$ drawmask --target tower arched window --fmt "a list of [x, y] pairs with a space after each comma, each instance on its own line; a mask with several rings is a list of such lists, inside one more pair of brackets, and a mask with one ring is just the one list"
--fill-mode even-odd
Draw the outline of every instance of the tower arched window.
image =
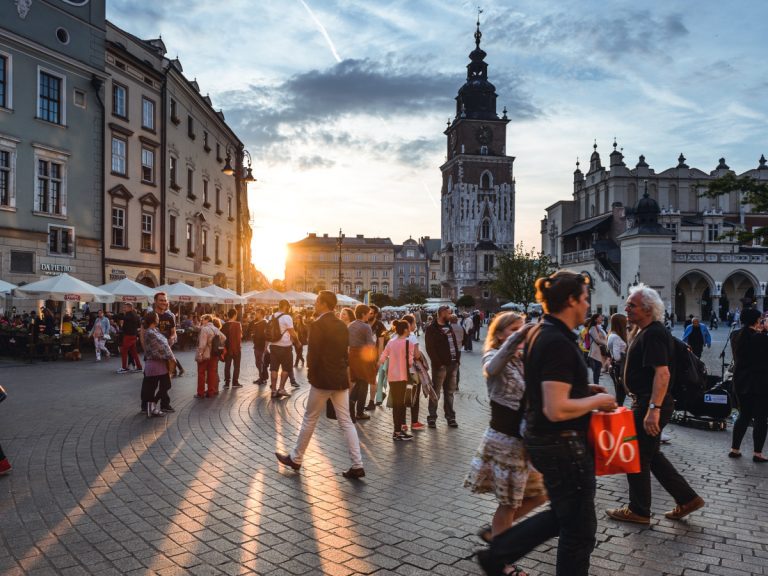
[[493, 183], [492, 182], [492, 178], [490, 172], [486, 171], [481, 175], [480, 184], [480, 189], [488, 189], [492, 188]]
[[481, 239], [484, 240], [490, 240], [490, 223], [488, 219], [484, 219], [481, 225]]

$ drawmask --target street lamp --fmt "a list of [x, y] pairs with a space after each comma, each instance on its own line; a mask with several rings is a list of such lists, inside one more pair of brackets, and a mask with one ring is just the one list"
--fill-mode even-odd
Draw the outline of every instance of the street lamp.
[[[252, 159], [250, 154], [245, 148], [242, 151], [240, 160], [245, 158], [247, 155], [248, 163], [247, 168], [243, 168], [240, 177], [244, 182], [255, 182], [256, 180], [252, 173]], [[232, 156], [230, 152], [230, 146], [227, 144], [226, 153], [225, 165], [222, 169], [222, 173], [229, 176], [236, 175], [236, 170], [232, 166]], [[242, 166], [242, 162], [236, 162], [236, 164]]]
[[[242, 223], [242, 205], [243, 189], [247, 190], [247, 183], [256, 181], [252, 173], [252, 159], [250, 153], [243, 148], [235, 148], [227, 144], [225, 164], [222, 169], [222, 173], [228, 176], [235, 176], [236, 223], [236, 243], [237, 259], [236, 282], [238, 293], [242, 292], [243, 262], [242, 246], [241, 245], [243, 233], [241, 229]], [[235, 163], [235, 169], [232, 165], [232, 158], [231, 149], [236, 152]], [[247, 169], [243, 167], [243, 159], [247, 156], [248, 162]], [[246, 212], [247, 210], [247, 196], [245, 202]], [[246, 182], [246, 186], [242, 185]]]
[[342, 245], [345, 237], [340, 227], [338, 238], [337, 236], [338, 258], [338, 291], [340, 294], [343, 293], [342, 288]]

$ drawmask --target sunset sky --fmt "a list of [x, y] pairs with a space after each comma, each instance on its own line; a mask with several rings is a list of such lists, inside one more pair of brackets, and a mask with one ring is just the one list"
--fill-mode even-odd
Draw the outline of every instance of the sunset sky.
[[[270, 278], [283, 278], [285, 243], [301, 239], [307, 232], [389, 236], [396, 244], [411, 236], [440, 236], [440, 165], [444, 160], [444, 125], [454, 111], [454, 97], [464, 81], [476, 15], [476, 3], [446, 0], [397, 1], [347, 0], [228, 0], [223, 2], [107, 0], [107, 18], [141, 38], [162, 36], [172, 58], [178, 55], [188, 78], [195, 78], [252, 153], [257, 181], [249, 190], [255, 265]], [[755, 167], [761, 154], [768, 154], [765, 59], [767, 47], [768, 2], [695, 2], [641, 2], [577, 0], [496, 0], [483, 3], [481, 26], [491, 82], [497, 87], [499, 111], [506, 105], [509, 115], [507, 152], [514, 156], [517, 187], [516, 239], [539, 248], [538, 226], [547, 205], [570, 196], [576, 156], [587, 162], [596, 138], [605, 165], [615, 136], [631, 167], [641, 153], [657, 172], [675, 165], [681, 151], [691, 166], [712, 171], [722, 155], [737, 173]]]

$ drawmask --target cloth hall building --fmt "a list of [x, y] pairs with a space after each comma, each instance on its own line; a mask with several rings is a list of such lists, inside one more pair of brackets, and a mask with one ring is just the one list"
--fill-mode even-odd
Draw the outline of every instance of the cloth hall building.
[[[675, 165], [657, 172], [641, 156], [633, 169], [627, 166], [615, 141], [607, 167], [603, 167], [596, 143], [585, 175], [578, 164], [574, 174], [572, 199], [560, 201], [548, 207], [541, 225], [542, 251], [552, 257], [560, 267], [588, 273], [593, 280], [592, 311], [608, 314], [623, 310], [623, 302], [632, 285], [642, 281], [661, 292], [667, 310], [681, 320], [691, 314], [707, 320], [714, 312], [723, 320], [729, 312], [753, 304], [762, 310], [768, 281], [768, 247], [741, 243], [724, 235], [738, 229], [750, 230], [768, 225], [768, 215], [754, 213], [749, 205], [742, 205], [739, 193], [731, 193], [714, 199], [702, 197], [701, 193], [709, 181], [731, 172], [723, 157], [711, 172], [690, 167], [681, 153]], [[762, 181], [768, 180], [768, 167], [762, 155], [757, 166], [740, 174]]]

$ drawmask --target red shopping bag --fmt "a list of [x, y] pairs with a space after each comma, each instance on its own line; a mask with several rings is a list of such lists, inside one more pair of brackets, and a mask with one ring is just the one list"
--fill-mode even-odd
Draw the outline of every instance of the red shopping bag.
[[595, 461], [595, 471], [597, 476], [627, 473], [640, 473], [640, 459], [636, 428], [632, 411], [623, 406], [612, 412], [592, 412], [589, 431], [589, 440], [593, 448]]

